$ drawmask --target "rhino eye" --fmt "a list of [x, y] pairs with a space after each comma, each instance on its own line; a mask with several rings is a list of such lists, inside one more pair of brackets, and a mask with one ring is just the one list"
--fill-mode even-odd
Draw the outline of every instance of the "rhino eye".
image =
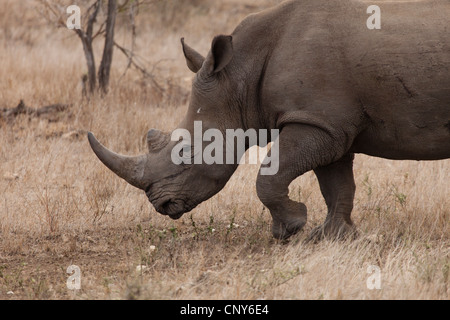
[[192, 156], [193, 155], [192, 148], [190, 145], [184, 145], [180, 151], [179, 150], [179, 154], [180, 158], [186, 159], [190, 159]]

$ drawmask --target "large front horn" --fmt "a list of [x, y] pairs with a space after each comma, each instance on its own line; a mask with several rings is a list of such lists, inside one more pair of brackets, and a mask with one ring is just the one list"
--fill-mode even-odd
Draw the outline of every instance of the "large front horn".
[[88, 139], [91, 147], [97, 156], [109, 169], [132, 185], [144, 191], [147, 186], [144, 180], [144, 173], [146, 164], [148, 159], [147, 155], [135, 156], [135, 157], [119, 155], [109, 150], [100, 143], [90, 131], [88, 134]]

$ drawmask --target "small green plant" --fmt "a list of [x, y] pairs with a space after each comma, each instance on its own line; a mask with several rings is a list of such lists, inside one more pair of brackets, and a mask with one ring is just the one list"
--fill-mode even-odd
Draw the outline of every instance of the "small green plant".
[[364, 180], [363, 179], [363, 184], [367, 189], [367, 191], [366, 191], [368, 199], [370, 200], [371, 197], [373, 192], [372, 186], [370, 180], [369, 182], [369, 178], [368, 174], [366, 174]]
[[235, 225], [235, 222], [234, 224], [236, 213], [236, 209], [233, 209], [233, 214], [231, 218], [230, 222], [227, 228], [226, 236], [227, 240], [229, 235], [233, 229]]
[[209, 233], [211, 234], [216, 230], [213, 227], [214, 222], [214, 218], [212, 214], [211, 213], [210, 218], [209, 224], [207, 228]]
[[174, 226], [173, 226], [169, 228], [170, 233], [171, 231], [172, 236], [174, 239], [178, 238], [177, 228]]
[[403, 207], [405, 206], [407, 197], [404, 193], [398, 191], [398, 188], [395, 186], [393, 186], [392, 189], [392, 193], [397, 202]]
[[196, 224], [193, 218], [193, 216], [191, 213], [190, 217], [191, 225], [194, 230], [193, 237], [196, 240], [198, 240], [199, 236], [199, 229], [198, 229]]

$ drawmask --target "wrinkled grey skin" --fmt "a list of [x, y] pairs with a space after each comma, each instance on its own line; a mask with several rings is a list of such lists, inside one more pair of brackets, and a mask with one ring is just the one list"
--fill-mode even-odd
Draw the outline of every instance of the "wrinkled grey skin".
[[[246, 18], [230, 36], [216, 36], [212, 43], [211, 50], [205, 58], [182, 41], [188, 67], [195, 73], [190, 104], [185, 119], [178, 127], [192, 131], [194, 119], [203, 121], [203, 131], [209, 128], [228, 129], [280, 129], [279, 144], [280, 163], [277, 175], [259, 175], [257, 179], [257, 194], [273, 216], [273, 237], [284, 239], [299, 231], [306, 223], [307, 211], [305, 205], [288, 199], [288, 186], [293, 180], [307, 171], [314, 170], [328, 208], [328, 214], [323, 225], [313, 230], [312, 239], [324, 236], [338, 237], [354, 230], [351, 218], [355, 188], [352, 167], [354, 152], [391, 159], [434, 160], [450, 158], [450, 1], [395, 3], [380, 3], [382, 18], [382, 30], [369, 30], [366, 26], [368, 4], [352, 1], [303, 0], [287, 2]], [[149, 154], [136, 157], [124, 157], [107, 150], [89, 133], [89, 140], [94, 151], [106, 166], [133, 185], [144, 190], [157, 211], [176, 219], [221, 190], [238, 165], [174, 165], [170, 156], [174, 144], [168, 135], [153, 129], [148, 132]]]

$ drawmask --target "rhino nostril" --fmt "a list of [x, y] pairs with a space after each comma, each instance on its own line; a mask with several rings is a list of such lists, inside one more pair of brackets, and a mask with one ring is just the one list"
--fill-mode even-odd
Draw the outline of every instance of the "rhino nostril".
[[167, 213], [165, 214], [170, 214], [170, 211], [176, 203], [174, 202], [170, 199], [169, 200], [163, 203], [162, 206], [163, 212]]
[[159, 203], [158, 204], [154, 203], [154, 208], [155, 206], [156, 211], [164, 215], [169, 215], [172, 204], [174, 204], [170, 199], [169, 200]]

